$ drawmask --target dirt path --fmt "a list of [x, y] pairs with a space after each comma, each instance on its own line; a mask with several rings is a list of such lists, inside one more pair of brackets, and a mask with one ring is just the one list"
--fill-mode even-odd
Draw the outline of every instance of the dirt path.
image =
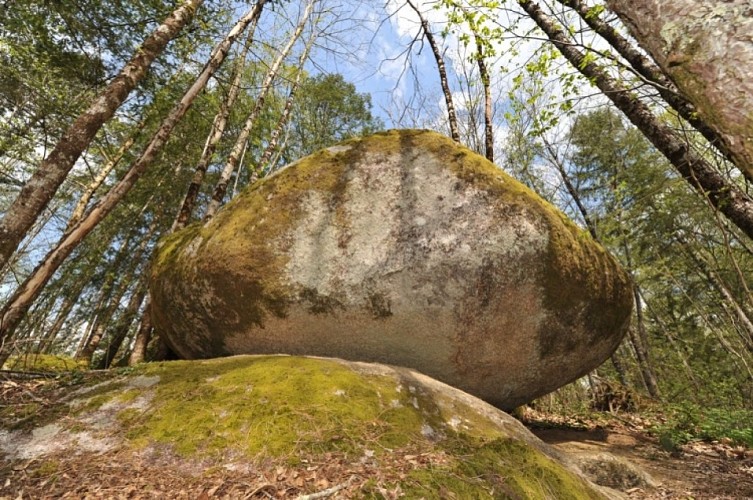
[[[644, 432], [632, 429], [626, 426], [613, 426], [588, 430], [541, 428], [532, 425], [531, 430], [541, 439], [557, 449], [573, 456], [587, 469], [589, 463], [598, 462], [602, 475], [595, 482], [621, 490], [630, 498], [651, 499], [715, 499], [719, 498], [740, 499], [753, 499], [753, 451], [737, 448], [719, 443], [696, 443], [684, 446], [680, 453], [671, 454], [663, 450], [655, 440]], [[615, 467], [611, 476], [603, 474], [611, 469], [603, 463], [610, 454], [621, 464], [627, 463], [627, 467]]]

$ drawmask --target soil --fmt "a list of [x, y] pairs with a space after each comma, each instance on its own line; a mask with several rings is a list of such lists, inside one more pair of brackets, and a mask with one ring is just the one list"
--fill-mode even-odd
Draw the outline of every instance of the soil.
[[528, 425], [532, 432], [545, 442], [575, 458], [588, 460], [606, 453], [626, 462], [645, 475], [642, 481], [620, 481], [620, 478], [591, 478], [594, 482], [620, 490], [629, 498], [652, 499], [753, 499], [753, 450], [718, 442], [697, 442], [686, 444], [674, 452], [664, 451], [655, 437], [645, 430], [641, 417], [609, 416], [601, 423], [596, 425], [587, 423], [576, 426], [564, 426], [552, 427], [545, 421], [529, 420]]
[[[367, 494], [388, 499], [404, 497], [401, 491], [390, 487], [408, 474], [416, 465], [441, 464], [443, 456], [423, 456], [419, 450], [404, 450], [379, 464], [364, 457], [355, 459], [333, 453], [315, 458], [300, 457], [295, 465], [281, 465], [230, 467], [216, 464], [192, 463], [171, 456], [163, 450], [146, 449], [138, 452], [116, 450], [75, 454], [60, 451], [35, 459], [0, 462], [0, 499], [18, 500], [44, 498], [189, 498], [193, 499], [230, 498], [266, 499], [275, 498], [360, 498]], [[753, 450], [720, 442], [688, 444], [672, 453], [665, 451], [648, 431], [649, 423], [637, 414], [602, 414], [597, 419], [579, 420], [527, 411], [524, 421], [538, 437], [558, 450], [575, 458], [583, 468], [594, 472], [594, 482], [614, 488], [627, 498], [652, 499], [753, 499]], [[0, 431], [29, 418], [29, 410], [52, 405], [69, 390], [60, 382], [0, 378]], [[436, 498], [452, 498], [439, 490]]]

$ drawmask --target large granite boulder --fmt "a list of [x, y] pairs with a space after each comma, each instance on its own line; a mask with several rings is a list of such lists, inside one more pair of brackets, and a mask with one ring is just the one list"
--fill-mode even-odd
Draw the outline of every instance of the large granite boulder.
[[163, 240], [153, 264], [151, 286], [153, 323], [177, 355], [191, 359], [250, 353], [278, 353], [329, 356], [360, 361], [380, 362], [413, 368], [479, 397], [505, 410], [547, 393], [579, 377], [601, 364], [618, 346], [630, 319], [632, 299], [630, 279], [609, 254], [560, 212], [480, 156], [438, 134], [426, 131], [389, 131], [322, 150], [251, 186], [204, 226], [194, 225]]
[[55, 394], [61, 396], [33, 412], [20, 424], [2, 425], [13, 413], [0, 412], [0, 498], [264, 498], [426, 498], [595, 499], [613, 497], [616, 492], [596, 486], [585, 479], [575, 461], [540, 441], [512, 417], [469, 395], [409, 369], [333, 359], [280, 356], [240, 356], [221, 359], [144, 364], [127, 373], [116, 372], [82, 375], [83, 384], [73, 385], [61, 378]]

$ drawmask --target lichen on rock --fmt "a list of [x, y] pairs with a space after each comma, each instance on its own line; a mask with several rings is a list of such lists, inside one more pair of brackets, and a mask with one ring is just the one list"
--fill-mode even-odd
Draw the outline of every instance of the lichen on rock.
[[252, 185], [204, 226], [194, 225], [163, 240], [154, 262], [151, 285], [153, 320], [158, 331], [181, 357], [191, 359], [250, 353], [320, 355], [410, 367], [508, 409], [558, 388], [596, 367], [614, 351], [627, 328], [632, 302], [629, 278], [616, 261], [556, 209], [482, 157], [434, 132], [402, 129], [353, 140], [313, 154]]

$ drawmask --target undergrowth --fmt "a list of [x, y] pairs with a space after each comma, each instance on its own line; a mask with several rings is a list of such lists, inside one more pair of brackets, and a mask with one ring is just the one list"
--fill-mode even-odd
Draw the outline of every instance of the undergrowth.
[[753, 411], [742, 409], [708, 408], [692, 403], [666, 405], [663, 410], [664, 418], [652, 428], [651, 432], [657, 436], [662, 446], [669, 451], [673, 451], [682, 445], [694, 441], [716, 441], [729, 440], [733, 444], [742, 445], [753, 448]]

